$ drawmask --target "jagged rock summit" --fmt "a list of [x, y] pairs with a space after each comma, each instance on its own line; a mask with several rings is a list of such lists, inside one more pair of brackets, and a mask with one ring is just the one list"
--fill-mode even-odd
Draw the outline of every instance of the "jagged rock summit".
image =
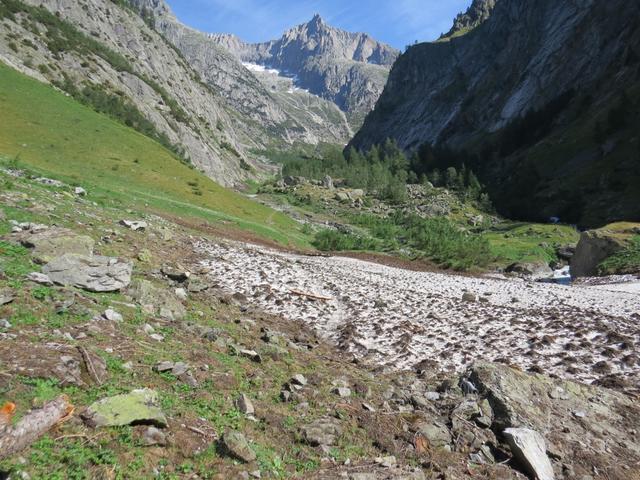
[[461, 13], [457, 15], [450, 31], [441, 38], [449, 38], [461, 35], [473, 29], [488, 20], [498, 0], [474, 0], [465, 13]]
[[209, 37], [244, 62], [257, 64], [280, 70], [296, 77], [297, 85], [313, 93], [334, 103], [349, 115], [352, 125], [357, 125], [373, 107], [384, 87], [389, 70], [399, 55], [399, 51], [374, 39], [366, 33], [351, 33], [328, 25], [320, 15], [316, 14], [308, 23], [299, 25], [285, 32], [281, 38], [263, 43], [245, 43], [235, 35], [223, 34], [213, 34]]

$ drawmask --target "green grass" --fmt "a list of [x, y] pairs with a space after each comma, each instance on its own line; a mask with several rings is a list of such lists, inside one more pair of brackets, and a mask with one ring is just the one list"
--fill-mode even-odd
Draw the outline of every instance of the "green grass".
[[483, 236], [488, 242], [498, 265], [505, 266], [517, 262], [530, 262], [543, 261], [547, 263], [557, 260], [556, 247], [577, 243], [579, 239], [579, 232], [571, 226], [521, 223], [505, 223], [505, 224], [483, 234]]
[[[0, 156], [19, 160], [20, 164], [38, 173], [50, 176], [72, 184], [80, 184], [89, 191], [95, 201], [158, 212], [242, 229], [282, 244], [306, 246], [306, 239], [297, 223], [283, 215], [220, 186], [197, 171], [186, 166], [159, 144], [127, 127], [99, 114], [43, 84], [27, 77], [0, 63], [0, 110], [3, 118], [0, 128]], [[197, 191], [192, 188], [193, 183], [198, 185]]]

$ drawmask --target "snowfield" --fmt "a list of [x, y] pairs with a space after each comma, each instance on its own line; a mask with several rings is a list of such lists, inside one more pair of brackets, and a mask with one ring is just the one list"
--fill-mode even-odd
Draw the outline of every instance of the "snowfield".
[[[312, 257], [280, 252], [261, 247], [231, 243], [201, 243], [196, 247], [203, 256], [201, 264], [220, 288], [232, 293], [240, 292], [266, 311], [311, 325], [323, 336], [364, 361], [389, 368], [419, 368], [426, 366], [460, 370], [477, 359], [499, 361], [564, 377], [589, 382], [614, 374], [624, 377], [636, 388], [640, 387], [640, 360], [637, 353], [640, 346], [640, 295], [601, 286], [569, 286], [528, 282], [521, 280], [410, 271], [342, 257]], [[462, 300], [465, 293], [476, 296], [476, 301]], [[311, 296], [329, 297], [316, 300]]]

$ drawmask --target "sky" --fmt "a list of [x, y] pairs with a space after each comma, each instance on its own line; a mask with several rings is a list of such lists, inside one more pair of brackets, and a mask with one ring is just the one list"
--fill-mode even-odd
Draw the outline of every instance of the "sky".
[[359, 1], [337, 0], [167, 0], [177, 17], [184, 23], [199, 30], [211, 33], [232, 33], [251, 43], [277, 39], [289, 28], [309, 21], [318, 12], [329, 25], [353, 32], [365, 32], [377, 39], [400, 49], [417, 41], [429, 41], [437, 39], [440, 34], [449, 30], [456, 14], [466, 10], [472, 0], [373, 0]]

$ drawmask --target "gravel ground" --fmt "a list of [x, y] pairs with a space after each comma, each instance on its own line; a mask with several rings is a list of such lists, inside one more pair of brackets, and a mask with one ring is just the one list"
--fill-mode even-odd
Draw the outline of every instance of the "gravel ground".
[[[615, 375], [619, 382], [622, 376], [630, 388], [640, 388], [640, 326], [640, 295], [600, 286], [567, 286], [529, 282], [519, 279], [459, 276], [452, 274], [410, 271], [343, 257], [310, 257], [278, 252], [261, 247], [229, 243], [223, 244], [200, 243], [197, 248], [202, 255], [202, 264], [221, 288], [231, 293], [242, 293], [266, 311], [310, 324], [321, 334], [364, 361], [385, 367], [405, 369], [426, 366], [460, 370], [476, 359], [506, 362], [524, 368], [588, 382]], [[322, 300], [300, 295], [293, 291], [331, 298]], [[466, 293], [476, 297], [476, 301], [465, 301], [462, 297]]]

